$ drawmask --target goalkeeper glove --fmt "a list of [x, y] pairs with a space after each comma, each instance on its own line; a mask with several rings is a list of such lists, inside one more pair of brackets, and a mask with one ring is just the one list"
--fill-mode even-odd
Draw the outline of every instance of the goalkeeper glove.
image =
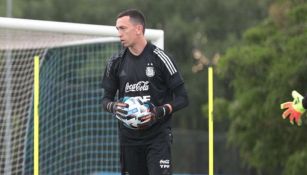
[[293, 120], [300, 126], [302, 122], [301, 120], [301, 116], [305, 111], [305, 107], [304, 109], [303, 104], [302, 102], [304, 98], [303, 96], [296, 91], [292, 91], [292, 96], [294, 100], [291, 102], [286, 102], [281, 104], [281, 109], [287, 109], [283, 112], [282, 116], [284, 119], [288, 117], [289, 116], [290, 123], [292, 124], [294, 123]]
[[154, 120], [160, 120], [166, 116], [171, 113], [172, 109], [172, 108], [169, 104], [165, 104], [167, 105], [160, 106], [153, 108], [152, 113], [152, 117], [153, 115]]
[[107, 110], [112, 113], [118, 116], [122, 117], [126, 115], [127, 115], [128, 112], [126, 112], [128, 111], [124, 109], [129, 107], [129, 105], [128, 104], [121, 102], [109, 102], [107, 105]]
[[152, 125], [166, 116], [172, 112], [172, 108], [171, 105], [167, 104], [162, 106], [155, 107], [151, 104], [150, 103], [151, 113], [148, 115], [144, 115], [146, 116], [139, 117], [140, 123], [138, 126], [140, 128], [146, 128]]

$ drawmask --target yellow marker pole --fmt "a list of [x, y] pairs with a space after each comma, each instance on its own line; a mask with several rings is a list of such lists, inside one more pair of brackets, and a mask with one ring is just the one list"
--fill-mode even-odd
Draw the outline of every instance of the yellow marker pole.
[[34, 59], [34, 128], [33, 126], [34, 130], [34, 175], [39, 175], [39, 66], [39, 56], [35, 56]]
[[211, 66], [209, 66], [208, 71], [208, 100], [209, 106], [208, 115], [209, 135], [209, 175], [213, 175], [214, 173], [214, 140], [213, 135], [214, 131], [213, 124], [213, 67]]

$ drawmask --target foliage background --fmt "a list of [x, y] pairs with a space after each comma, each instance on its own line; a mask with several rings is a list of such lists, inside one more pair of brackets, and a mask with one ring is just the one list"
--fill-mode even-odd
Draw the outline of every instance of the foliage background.
[[[291, 99], [290, 92], [295, 89], [302, 93], [306, 92], [307, 59], [307, 6], [305, 0], [193, 0], [189, 1], [179, 0], [128, 0], [122, 1], [100, 0], [47, 0], [13, 0], [13, 17], [22, 18], [72, 22], [95, 24], [114, 25], [117, 13], [124, 9], [131, 8], [141, 9], [146, 15], [148, 28], [157, 28], [165, 31], [165, 48], [176, 60], [183, 74], [190, 97], [190, 106], [176, 114], [174, 121], [174, 130], [175, 140], [173, 145], [175, 172], [208, 173], [207, 110], [207, 70], [205, 65], [201, 66], [195, 53], [208, 60], [212, 59], [217, 52], [220, 56], [215, 69], [215, 172], [221, 174], [269, 175], [274, 174], [306, 174], [307, 170], [304, 163], [307, 158], [306, 139], [305, 135], [307, 123], [303, 118], [303, 127], [296, 127], [288, 124], [288, 121], [281, 119], [280, 103]], [[6, 16], [6, 2], [2, 0], [0, 4], [0, 16]], [[199, 71], [191, 70], [195, 65], [200, 65]]]

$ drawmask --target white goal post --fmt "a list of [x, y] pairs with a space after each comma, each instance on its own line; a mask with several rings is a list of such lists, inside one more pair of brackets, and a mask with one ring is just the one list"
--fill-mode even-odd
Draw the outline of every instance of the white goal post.
[[[73, 23], [64, 22], [46, 21], [40, 20], [20, 19], [14, 18], [0, 17], [0, 28], [12, 29], [21, 30], [28, 30], [33, 31], [59, 33], [76, 34], [91, 35], [105, 37], [113, 37], [117, 38], [118, 34], [116, 29], [114, 26], [100, 25], [87, 24]], [[151, 29], [146, 29], [145, 37], [160, 48], [164, 50], [164, 34], [163, 30]]]
[[[103, 91], [100, 84], [103, 71], [107, 59], [121, 48], [115, 26], [98, 25], [49, 21], [0, 17], [0, 174], [12, 175], [43, 174], [84, 174], [89, 175], [111, 174], [119, 171], [119, 157], [117, 133], [117, 121], [107, 113], [103, 111], [100, 102]], [[146, 29], [145, 37], [160, 48], [164, 49], [164, 30]], [[39, 109], [34, 110], [35, 97], [34, 84], [38, 71], [39, 81], [35, 83], [39, 85]], [[36, 111], [39, 114], [39, 127], [35, 125], [35, 116]], [[35, 131], [39, 131], [39, 140], [34, 139]], [[34, 57], [39, 60], [38, 69], [33, 68], [38, 63], [34, 61]]]

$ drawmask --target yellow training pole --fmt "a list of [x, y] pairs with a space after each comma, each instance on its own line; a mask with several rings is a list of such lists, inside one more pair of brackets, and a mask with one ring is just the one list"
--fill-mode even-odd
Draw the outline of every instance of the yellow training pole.
[[39, 175], [39, 66], [39, 56], [35, 56], [34, 59], [34, 128], [33, 126], [34, 130], [34, 175]]
[[213, 126], [213, 67], [211, 66], [209, 66], [208, 71], [208, 98], [209, 108], [208, 112], [209, 116], [208, 118], [209, 132], [209, 175], [213, 175], [214, 173], [214, 149], [213, 151], [214, 145], [214, 140], [213, 136], [214, 131]]

